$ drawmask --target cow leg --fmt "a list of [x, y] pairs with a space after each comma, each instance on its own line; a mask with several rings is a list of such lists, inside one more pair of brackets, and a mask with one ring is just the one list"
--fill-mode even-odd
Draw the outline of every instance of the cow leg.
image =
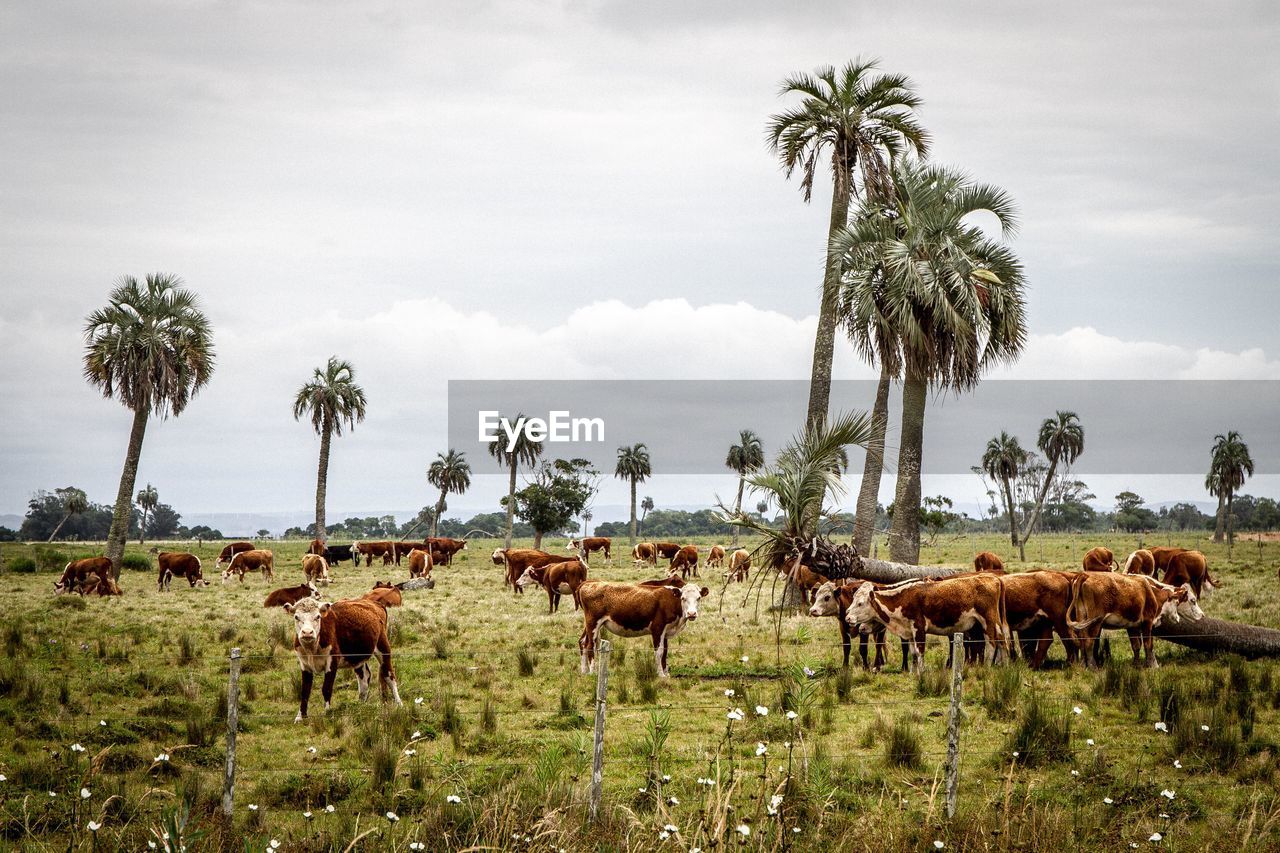
[[[843, 655], [843, 668], [848, 668], [851, 649], [851, 640], [849, 627], [842, 614], [838, 618]], [[860, 647], [861, 654], [865, 665], [866, 654], [864, 642]]]
[[580, 671], [585, 674], [594, 672], [596, 635], [599, 627], [588, 616], [580, 640], [581, 662]]
[[875, 652], [872, 670], [877, 673], [881, 671], [887, 662], [887, 631], [883, 625], [875, 625], [870, 636], [875, 647]]
[[309, 700], [312, 690], [314, 677], [312, 672], [303, 669], [302, 674], [300, 697], [300, 708], [295, 718], [295, 722], [300, 722], [306, 719]]
[[666, 667], [666, 636], [664, 628], [652, 631], [652, 635], [656, 666], [659, 677], [669, 677]]
[[1154, 649], [1153, 634], [1150, 625], [1144, 625], [1142, 632], [1142, 641], [1145, 649], [1146, 663], [1148, 667], [1154, 668], [1159, 667], [1158, 659], [1157, 661]]
[[1129, 628], [1127, 631], [1132, 651], [1135, 666], [1141, 665], [1142, 653], [1142, 633], [1140, 628]]
[[922, 672], [926, 639], [926, 631], [924, 625], [917, 625], [915, 632], [915, 636], [912, 651], [916, 672]]
[[336, 660], [326, 670], [322, 684], [322, 697], [324, 701], [326, 714], [330, 711], [335, 678], [336, 678]]
[[382, 700], [386, 702], [389, 690], [394, 703], [399, 705], [403, 704], [398, 691], [398, 686], [392, 662], [390, 645], [385, 631], [379, 638], [377, 645], [380, 667], [379, 675]]
[[368, 696], [368, 690], [371, 680], [371, 671], [368, 660], [352, 669], [357, 679], [358, 697], [361, 702], [366, 701]]
[[1033, 640], [1034, 651], [1028, 656], [1030, 667], [1038, 670], [1043, 664], [1051, 646], [1053, 637], [1052, 628], [1047, 623], [1037, 630], [1037, 636]]

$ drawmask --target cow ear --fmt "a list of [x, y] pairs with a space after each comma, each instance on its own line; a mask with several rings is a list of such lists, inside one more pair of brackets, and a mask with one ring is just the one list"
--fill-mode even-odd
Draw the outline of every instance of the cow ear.
[[327, 602], [321, 602], [319, 607], [319, 611], [322, 616], [328, 613], [331, 608], [331, 604]]
[[295, 608], [294, 604], [290, 602], [286, 602], [282, 605], [284, 610], [288, 613], [293, 613]]
[[709, 595], [709, 589], [706, 587], [702, 587], [700, 590], [700, 598]]

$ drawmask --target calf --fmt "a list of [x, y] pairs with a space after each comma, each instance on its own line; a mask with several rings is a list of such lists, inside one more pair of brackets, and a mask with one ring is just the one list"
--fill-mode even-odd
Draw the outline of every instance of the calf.
[[1067, 623], [1078, 639], [1087, 665], [1096, 665], [1090, 653], [1103, 628], [1122, 628], [1128, 631], [1136, 665], [1144, 650], [1146, 667], [1158, 667], [1154, 649], [1152, 629], [1163, 623], [1177, 623], [1184, 614], [1191, 621], [1198, 621], [1204, 615], [1198, 606], [1195, 595], [1188, 585], [1175, 588], [1145, 577], [1120, 574], [1106, 575], [1083, 573], [1072, 577], [1067, 617]]
[[112, 577], [112, 563], [110, 559], [105, 557], [91, 557], [72, 561], [67, 564], [61, 577], [54, 585], [56, 594], [67, 592], [76, 592], [82, 595], [87, 595], [97, 591], [100, 595], [118, 594], [118, 587], [112, 592], [114, 585]]
[[748, 578], [749, 570], [751, 566], [751, 558], [750, 553], [745, 549], [739, 549], [734, 551], [730, 558], [730, 566], [728, 574], [728, 582], [741, 581], [745, 582]]
[[975, 555], [973, 563], [976, 572], [984, 572], [1003, 575], [1005, 571], [1003, 563], [999, 556], [989, 551], [984, 551]]
[[[844, 668], [848, 668], [851, 649], [851, 635], [856, 629], [859, 639], [859, 652], [863, 668], [878, 672], [885, 663], [887, 654], [886, 629], [882, 623], [875, 621], [852, 626], [845, 619], [855, 592], [862, 582], [856, 580], [843, 583], [828, 581], [817, 589], [808, 614], [812, 617], [836, 617], [840, 629]], [[868, 665], [868, 640], [873, 638], [875, 647], [874, 664]], [[906, 641], [902, 641], [903, 671], [907, 671], [909, 646]]]
[[670, 573], [674, 574], [678, 571], [682, 576], [687, 578], [690, 574], [698, 576], [698, 551], [695, 545], [685, 545], [678, 550], [671, 560], [669, 567]]
[[169, 591], [171, 579], [175, 576], [185, 577], [192, 588], [198, 585], [208, 586], [208, 581], [203, 578], [201, 560], [194, 554], [182, 552], [158, 552], [157, 559], [159, 569], [158, 582], [158, 591]]
[[1103, 547], [1095, 547], [1086, 553], [1083, 559], [1083, 569], [1087, 572], [1110, 572], [1117, 568], [1113, 553], [1110, 549]]
[[713, 544], [710, 548], [706, 562], [707, 568], [722, 568], [726, 552], [723, 546]]
[[376, 654], [380, 663], [379, 679], [383, 700], [390, 694], [397, 705], [402, 705], [391, 659], [391, 649], [387, 631], [387, 613], [385, 605], [365, 599], [345, 600], [330, 604], [310, 597], [285, 605], [284, 609], [295, 619], [295, 649], [302, 674], [300, 707], [294, 722], [305, 720], [315, 674], [323, 674], [322, 691], [326, 713], [330, 708], [336, 671], [341, 667], [350, 667], [355, 671], [360, 701], [366, 699], [370, 677], [368, 662]]
[[1018, 632], [1020, 644], [1032, 670], [1042, 666], [1052, 642], [1053, 634], [1057, 634], [1063, 643], [1069, 664], [1077, 658], [1077, 645], [1074, 634], [1067, 622], [1066, 615], [1069, 602], [1071, 581], [1078, 573], [1050, 571], [1033, 571], [1004, 577], [1005, 609], [1009, 630]]
[[256, 549], [238, 553], [233, 557], [229, 567], [222, 572], [222, 582], [224, 583], [233, 575], [239, 574], [239, 579], [243, 584], [245, 573], [253, 571], [262, 571], [265, 580], [273, 580], [273, 552], [265, 549]]
[[409, 553], [409, 561], [408, 566], [410, 578], [423, 577], [430, 577], [434, 563], [430, 552], [419, 549], [415, 549]]
[[632, 550], [633, 563], [636, 565], [649, 565], [656, 566], [657, 562], [657, 551], [654, 543], [637, 543]]
[[706, 587], [664, 585], [658, 586], [588, 581], [579, 585], [578, 594], [584, 616], [584, 628], [580, 638], [581, 668], [584, 673], [594, 671], [595, 653], [600, 631], [605, 630], [622, 637], [651, 636], [659, 677], [669, 677], [667, 655], [670, 639], [683, 630], [687, 622], [697, 618], [699, 600], [710, 592]]
[[1139, 574], [1153, 577], [1157, 575], [1155, 560], [1151, 551], [1146, 549], [1139, 549], [1132, 552], [1128, 557], [1124, 565], [1125, 574]]
[[571, 539], [567, 545], [567, 550], [574, 551], [580, 554], [585, 561], [589, 563], [590, 554], [597, 551], [602, 551], [607, 565], [611, 563], [611, 539], [607, 537], [587, 537], [580, 539]]
[[549, 600], [549, 614], [558, 610], [561, 595], [566, 594], [571, 595], [575, 610], [579, 609], [580, 604], [578, 592], [581, 585], [586, 581], [588, 570], [585, 560], [580, 555], [578, 559], [550, 564], [543, 566], [529, 566], [516, 582], [519, 587], [523, 588], [532, 584], [540, 584], [547, 592]]
[[456, 539], [444, 537], [427, 537], [426, 543], [432, 551], [432, 555], [438, 565], [452, 565], [452, 559], [457, 552], [466, 549], [467, 541], [463, 539]]
[[1169, 559], [1162, 578], [1164, 583], [1174, 587], [1188, 584], [1198, 598], [1207, 595], [1221, 584], [1209, 574], [1204, 556], [1200, 551], [1187, 550], [1173, 555]]
[[308, 583], [327, 586], [330, 581], [328, 561], [322, 556], [310, 553], [303, 555], [302, 568], [305, 579]]
[[653, 545], [656, 556], [665, 559], [672, 559], [679, 551], [681, 546], [675, 543], [667, 542], [655, 542]]
[[361, 596], [361, 599], [376, 602], [384, 607], [397, 607], [402, 606], [403, 601], [401, 588], [387, 581], [376, 581], [373, 589]]
[[526, 569], [532, 566], [543, 566], [559, 562], [565, 562], [563, 556], [550, 554], [546, 552], [534, 549], [513, 549], [501, 550], [504, 565], [506, 566], [506, 576], [505, 583], [513, 588], [514, 592], [519, 593], [523, 592], [516, 582]]
[[320, 598], [320, 594], [314, 584], [308, 582], [298, 586], [278, 589], [271, 592], [264, 601], [263, 608], [279, 607], [289, 604], [293, 604], [305, 598]]
[[215, 563], [215, 568], [220, 568], [223, 564], [231, 561], [236, 554], [247, 551], [254, 550], [255, 546], [252, 542], [243, 541], [239, 541], [228, 544], [222, 548]]

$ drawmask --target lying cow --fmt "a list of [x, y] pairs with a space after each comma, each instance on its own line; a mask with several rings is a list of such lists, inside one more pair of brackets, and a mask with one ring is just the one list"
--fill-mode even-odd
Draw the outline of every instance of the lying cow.
[[718, 545], [714, 545], [710, 547], [706, 561], [707, 568], [722, 568], [726, 552], [723, 546]]
[[1110, 572], [1118, 568], [1112, 551], [1104, 547], [1095, 547], [1086, 553], [1083, 559], [1083, 569], [1087, 572]]
[[305, 580], [309, 583], [326, 586], [330, 583], [329, 568], [327, 560], [322, 556], [310, 553], [303, 555], [302, 568]]
[[710, 592], [706, 587], [632, 584], [586, 581], [578, 588], [578, 595], [584, 615], [584, 628], [580, 638], [581, 668], [584, 673], [594, 671], [596, 647], [600, 631], [605, 630], [622, 637], [637, 637], [647, 634], [651, 637], [659, 677], [668, 677], [667, 656], [670, 639], [682, 631], [687, 623], [697, 618], [699, 600]]
[[201, 561], [196, 555], [184, 552], [159, 552], [157, 556], [158, 570], [158, 591], [169, 591], [172, 577], [177, 576], [186, 578], [192, 588], [201, 585], [208, 586], [208, 581], [203, 578]]
[[216, 561], [215, 568], [221, 568], [223, 564], [232, 561], [235, 555], [246, 551], [255, 550], [255, 545], [251, 542], [241, 541], [230, 543], [222, 548]]
[[680, 548], [672, 558], [669, 567], [670, 574], [680, 573], [686, 579], [689, 575], [698, 576], [698, 562], [699, 556], [697, 547], [693, 545], [685, 545]]
[[657, 562], [657, 551], [654, 543], [637, 543], [632, 550], [633, 563], [636, 565], [647, 565], [656, 566]]
[[730, 557], [730, 565], [728, 575], [728, 582], [740, 581], [745, 582], [748, 578], [749, 570], [751, 566], [751, 558], [750, 553], [745, 549], [737, 549]]
[[100, 596], [121, 594], [112, 577], [113, 570], [112, 561], [106, 556], [85, 558], [68, 562], [59, 580], [54, 583], [55, 593], [75, 592], [85, 596], [97, 592]]
[[366, 700], [371, 675], [368, 662], [376, 654], [380, 664], [379, 678], [383, 701], [387, 700], [389, 692], [397, 705], [401, 703], [391, 658], [391, 649], [387, 631], [387, 610], [383, 604], [365, 599], [343, 600], [332, 604], [306, 598], [283, 606], [285, 611], [293, 615], [295, 622], [295, 649], [302, 675], [299, 710], [294, 722], [302, 722], [306, 717], [314, 676], [323, 674], [322, 691], [326, 712], [330, 709], [335, 677], [339, 668], [350, 667], [355, 671], [360, 701]]
[[256, 549], [238, 553], [233, 557], [229, 566], [222, 572], [222, 580], [224, 584], [232, 576], [238, 574], [239, 580], [243, 583], [245, 574], [250, 572], [262, 571], [265, 580], [273, 580], [273, 552], [265, 549]]
[[607, 565], [611, 563], [611, 539], [607, 537], [587, 537], [580, 539], [571, 539], [566, 546], [568, 550], [578, 553], [588, 564], [591, 553], [598, 551], [602, 552]]
[[410, 578], [425, 577], [429, 578], [434, 564], [430, 551], [419, 549], [414, 549], [409, 554], [408, 570]]
[[402, 592], [399, 586], [386, 581], [376, 581], [373, 589], [361, 596], [361, 599], [375, 602], [385, 607], [399, 607], [403, 604]]
[[975, 555], [973, 563], [975, 572], [984, 572], [1003, 575], [1005, 570], [1002, 560], [999, 556], [989, 551], [984, 551]]
[[320, 594], [314, 584], [308, 582], [298, 586], [278, 589], [271, 592], [264, 601], [263, 608], [279, 607], [289, 604], [293, 604], [305, 598], [320, 598]]
[[580, 555], [577, 559], [540, 566], [531, 566], [525, 569], [515, 583], [522, 589], [533, 584], [539, 584], [547, 591], [549, 602], [549, 614], [558, 611], [561, 595], [567, 594], [572, 597], [575, 611], [580, 608], [579, 587], [586, 581], [588, 569], [585, 559]]
[[543, 566], [564, 561], [564, 557], [560, 555], [554, 555], [537, 549], [499, 549], [494, 552], [495, 562], [500, 554], [506, 569], [505, 584], [511, 586], [516, 594], [524, 591], [515, 583], [526, 569], [532, 566]]
[[1204, 617], [1189, 584], [1175, 588], [1146, 577], [1118, 574], [1107, 575], [1083, 573], [1072, 577], [1067, 617], [1067, 623], [1078, 639], [1087, 666], [1097, 665], [1090, 653], [1104, 628], [1119, 628], [1128, 631], [1136, 665], [1144, 651], [1146, 667], [1158, 667], [1154, 649], [1152, 628], [1167, 623], [1177, 623], [1183, 615], [1193, 622]]

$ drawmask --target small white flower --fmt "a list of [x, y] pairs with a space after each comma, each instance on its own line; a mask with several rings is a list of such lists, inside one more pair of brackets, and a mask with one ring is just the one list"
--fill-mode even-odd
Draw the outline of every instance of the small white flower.
[[1166, 723], [1161, 721], [1154, 724], [1155, 730], [1166, 733], [1168, 732], [1168, 727]]
[[647, 793], [647, 787], [641, 787], [637, 789], [638, 793], [642, 794]]
[[789, 710], [786, 713], [786, 718], [789, 720], [793, 720], [797, 719], [798, 715], [795, 711]]
[[57, 794], [53, 791], [49, 791], [47, 795], [51, 798], [56, 798]]
[[1096, 742], [1092, 739], [1086, 739], [1086, 744], [1090, 746], [1094, 746]]
[[1137, 842], [1130, 842], [1130, 847], [1136, 849], [1140, 846]]
[[255, 813], [258, 809], [258, 805], [256, 804], [249, 804], [247, 808], [251, 811], [255, 811]]
[[313, 746], [309, 746], [306, 751], [310, 754], [316, 754], [317, 752], [317, 748]]
[[729, 698], [733, 698], [736, 694], [735, 690], [731, 688], [724, 690], [725, 697]]
[[392, 811], [386, 812], [386, 817], [389, 821], [393, 823], [399, 820], [398, 816]]
[[1171, 801], [1175, 798], [1176, 795], [1174, 791], [1169, 789], [1165, 789], [1161, 791], [1161, 795]]
[[815, 675], [815, 671], [807, 666], [803, 666], [803, 672], [806, 677], [812, 677]]
[[7, 781], [7, 776], [3, 775], [5, 774], [0, 774], [0, 782], [4, 782]]
[[1177, 769], [1182, 769], [1182, 766], [1180, 760], [1176, 759], [1175, 759], [1173, 763], [1173, 766]]
[[662, 783], [668, 783], [672, 781], [672, 776], [664, 774], [661, 778]]
[[424, 850], [426, 845], [422, 842], [415, 841], [409, 843], [409, 849], [414, 850]]
[[149, 849], [157, 849], [157, 846], [155, 842], [150, 840], [149, 839], [148, 844]]
[[170, 758], [169, 754], [166, 752], [162, 752], [155, 757], [154, 761], [158, 763], [168, 762]]
[[679, 832], [678, 827], [672, 824], [668, 824], [664, 826], [664, 830], [674, 834]]
[[74, 752], [81, 753], [86, 751], [84, 747], [78, 742], [71, 745], [70, 749]]
[[326, 813], [331, 813], [335, 812], [335, 806], [330, 804], [325, 807]]
[[416, 755], [416, 750], [412, 748], [406, 748], [403, 755], [410, 756]]
[[414, 704], [417, 705], [421, 705], [424, 701], [423, 697], [419, 696], [414, 699]]
[[1078, 777], [1079, 775], [1079, 771], [1074, 769], [1070, 771], [1072, 776], [1074, 777]]
[[1110, 805], [1114, 802], [1112, 798], [1108, 797], [1104, 797], [1103, 800], [1104, 804], [1106, 804]]
[[758, 742], [757, 745], [755, 754], [758, 756], [762, 756], [767, 754], [767, 747], [764, 743]]
[[106, 727], [108, 723], [104, 720], [100, 720], [99, 723], [100, 727]]
[[460, 796], [455, 794], [451, 794], [446, 797], [446, 802], [452, 804], [460, 804], [462, 801]]
[[784, 749], [790, 749], [791, 747], [791, 742], [789, 741], [784, 741], [783, 744]]
[[[741, 658], [741, 663], [746, 664], [749, 660], [749, 656], [745, 655], [744, 654]], [[739, 827], [740, 831], [743, 827]], [[748, 827], [748, 831], [749, 833], [749, 829]]]
[[411, 736], [411, 740], [416, 740], [422, 737], [421, 731], [415, 730]]
[[945, 848], [945, 843], [940, 840], [935, 840], [933, 843], [934, 849], [941, 850]]
[[759, 705], [755, 707], [755, 711], [756, 715], [761, 716], [768, 716], [769, 710], [767, 707]]
[[744, 712], [740, 709], [733, 709], [727, 713], [727, 718], [732, 721], [740, 721], [744, 719]]
[[678, 805], [680, 802], [677, 797], [673, 795], [668, 798], [668, 804], [673, 806]]
[[314, 814], [310, 811], [303, 812], [303, 817], [308, 820], [312, 819], [313, 815]]
[[670, 833], [664, 829], [658, 833], [659, 840], [664, 841], [670, 837]]
[[1073, 706], [1072, 713], [1076, 715], [1082, 715], [1084, 710], [1078, 706]]
[[279, 840], [272, 838], [269, 843], [270, 850], [275, 850], [279, 848], [280, 844]]
[[736, 827], [736, 832], [740, 834], [744, 838], [749, 837], [751, 833], [750, 827], [744, 824], [741, 824]]
[[1157, 843], [1163, 840], [1161, 833], [1155, 832], [1149, 838], [1150, 842]]
[[88, 830], [92, 832], [97, 832], [101, 828], [102, 824], [94, 821], [90, 820], [87, 825]]
[[1202, 724], [1200, 728], [1201, 728], [1201, 731], [1206, 732], [1210, 731], [1210, 727], [1207, 725]]
[[1158, 814], [1161, 819], [1169, 819], [1170, 815], [1162, 812], [1162, 813]]
[[89, 789], [82, 787], [80, 791], [80, 795], [82, 799], [89, 799], [92, 795]]
[[792, 830], [793, 834], [798, 834], [802, 831], [800, 827], [793, 827]]
[[1017, 758], [1021, 754], [1017, 751], [1013, 751], [1012, 756], [1012, 757]]

